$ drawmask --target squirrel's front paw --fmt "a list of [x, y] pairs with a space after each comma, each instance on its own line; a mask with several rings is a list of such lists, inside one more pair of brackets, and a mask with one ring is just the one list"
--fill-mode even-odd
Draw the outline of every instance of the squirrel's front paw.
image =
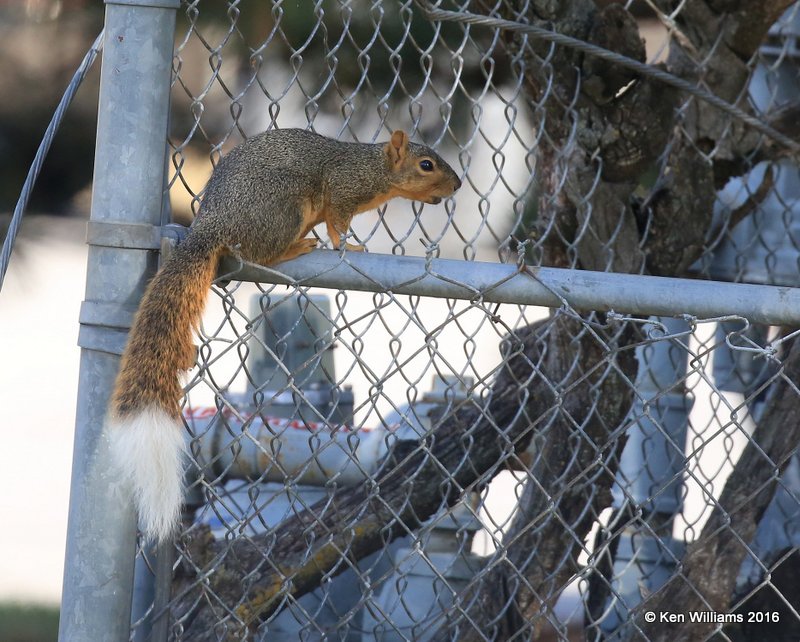
[[366, 249], [364, 245], [358, 245], [347, 243], [345, 243], [345, 247], [347, 251], [360, 252], [364, 252]]

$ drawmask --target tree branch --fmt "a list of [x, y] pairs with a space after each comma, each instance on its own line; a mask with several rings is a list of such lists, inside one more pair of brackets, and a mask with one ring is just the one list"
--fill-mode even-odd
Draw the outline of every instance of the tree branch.
[[[465, 402], [444, 418], [427, 438], [418, 442], [399, 442], [392, 450], [374, 480], [360, 487], [336, 489], [331, 497], [290, 518], [268, 533], [229, 542], [215, 541], [207, 531], [199, 530], [185, 552], [187, 562], [178, 577], [177, 594], [182, 594], [173, 612], [176, 619], [187, 622], [185, 634], [191, 640], [216, 640], [223, 628], [231, 640], [238, 639], [244, 629], [254, 628], [290, 596], [298, 597], [318, 586], [322, 578], [339, 574], [354, 561], [386, 546], [392, 539], [412, 532], [443, 506], [452, 506], [468, 488], [488, 482], [514, 452], [523, 449], [541, 422], [558, 408], [548, 381], [557, 380], [557, 373], [551, 372], [548, 336], [565, 321], [558, 316], [510, 334], [502, 343], [503, 362], [488, 398]], [[613, 359], [613, 354], [603, 353], [602, 360]], [[208, 574], [207, 581], [196, 581]]]
[[614, 350], [610, 346], [631, 345], [635, 332], [630, 324], [623, 324], [612, 338], [586, 329], [583, 321], [563, 318], [552, 327], [544, 366], [548, 378], [558, 392], [557, 403], [550, 408], [546, 421], [535, 437], [537, 452], [517, 512], [500, 548], [485, 564], [486, 572], [476, 576], [459, 598], [459, 608], [468, 617], [453, 617], [446, 629], [440, 630], [434, 640], [439, 641], [457, 639], [461, 642], [513, 639], [531, 626], [537, 635], [543, 620], [578, 567], [577, 558], [583, 549], [583, 540], [600, 512], [610, 503], [610, 489], [625, 439], [616, 432], [629, 411], [633, 398], [632, 380], [637, 368], [634, 350]]

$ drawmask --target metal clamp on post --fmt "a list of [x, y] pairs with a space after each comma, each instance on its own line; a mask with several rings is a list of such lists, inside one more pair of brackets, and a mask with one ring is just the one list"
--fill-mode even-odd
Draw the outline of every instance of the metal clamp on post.
[[159, 226], [137, 223], [124, 223], [113, 221], [89, 221], [87, 225], [86, 241], [89, 245], [130, 249], [157, 250], [161, 248], [161, 230]]
[[[81, 325], [77, 344], [83, 348], [119, 355], [123, 352], [136, 310], [134, 306], [127, 306], [112, 302], [87, 300], [82, 303], [79, 321]], [[169, 224], [162, 227], [143, 224], [133, 224], [99, 221], [90, 221], [87, 228], [87, 243], [94, 246], [146, 250], [161, 250], [162, 262], [168, 256], [170, 251], [184, 239], [188, 233], [188, 228], [178, 224]]]
[[122, 354], [135, 313], [137, 308], [122, 305], [113, 302], [93, 301], [82, 301], [79, 319], [80, 326], [78, 341], [78, 345], [83, 348], [118, 355]]
[[[136, 308], [113, 302], [87, 300], [82, 303], [79, 321], [81, 325], [78, 340], [79, 347], [121, 356], [125, 346]], [[139, 250], [162, 250], [162, 227], [140, 223], [126, 223], [114, 221], [89, 221], [87, 226], [86, 241], [90, 246]]]
[[167, 260], [172, 250], [184, 240], [188, 234], [189, 228], [179, 224], [170, 223], [165, 225], [160, 228], [160, 241], [161, 259], [162, 263]]

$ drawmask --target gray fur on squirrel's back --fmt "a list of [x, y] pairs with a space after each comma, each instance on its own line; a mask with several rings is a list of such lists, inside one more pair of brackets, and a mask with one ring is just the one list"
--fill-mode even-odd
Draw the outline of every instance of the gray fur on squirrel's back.
[[[385, 142], [371, 144], [337, 141], [310, 131], [298, 129], [278, 129], [265, 132], [250, 138], [232, 150], [219, 162], [208, 183], [200, 212], [236, 205], [230, 195], [258, 192], [264, 187], [281, 192], [285, 196], [288, 192], [301, 197], [320, 193], [314, 189], [319, 188], [325, 177], [335, 205], [339, 205], [338, 200], [366, 201], [389, 189], [391, 172], [384, 150]], [[440, 168], [450, 169], [446, 162], [428, 146], [409, 142], [408, 149], [412, 155], [432, 157]]]
[[[250, 138], [233, 149], [219, 161], [207, 185], [198, 217], [193, 226], [195, 232], [207, 238], [208, 242], [229, 246], [246, 260], [269, 263], [270, 257], [263, 254], [256, 239], [265, 235], [273, 239], [272, 246], [284, 247], [293, 242], [302, 224], [302, 210], [309, 204], [315, 209], [326, 207], [334, 211], [355, 211], [358, 206], [391, 189], [393, 172], [384, 149], [387, 142], [372, 144], [337, 141], [309, 131], [297, 129], [278, 129], [268, 131]], [[429, 157], [452, 173], [448, 165], [431, 148], [410, 142], [407, 149], [411, 155]]]
[[[368, 175], [378, 178], [388, 187], [384, 172], [375, 171], [387, 165], [381, 144], [365, 144], [336, 141], [310, 131], [295, 129], [268, 130], [248, 139], [236, 147], [221, 159], [208, 182], [200, 212], [216, 210], [221, 206], [235, 206], [230, 196], [258, 192], [265, 188], [280, 192], [282, 196], [293, 195], [302, 197], [316, 192], [327, 174], [345, 161], [352, 179], [360, 181], [369, 180]], [[376, 191], [374, 187], [365, 191], [372, 193]], [[237, 198], [240, 204], [244, 199]], [[353, 188], [352, 181], [348, 187]]]

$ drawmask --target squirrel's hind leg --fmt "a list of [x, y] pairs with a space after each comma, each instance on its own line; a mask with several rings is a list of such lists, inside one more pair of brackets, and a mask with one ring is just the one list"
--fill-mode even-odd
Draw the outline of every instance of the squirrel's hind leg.
[[291, 244], [278, 258], [274, 259], [271, 263], [278, 263], [286, 261], [308, 253], [315, 249], [317, 245], [317, 239], [314, 237], [300, 239]]

